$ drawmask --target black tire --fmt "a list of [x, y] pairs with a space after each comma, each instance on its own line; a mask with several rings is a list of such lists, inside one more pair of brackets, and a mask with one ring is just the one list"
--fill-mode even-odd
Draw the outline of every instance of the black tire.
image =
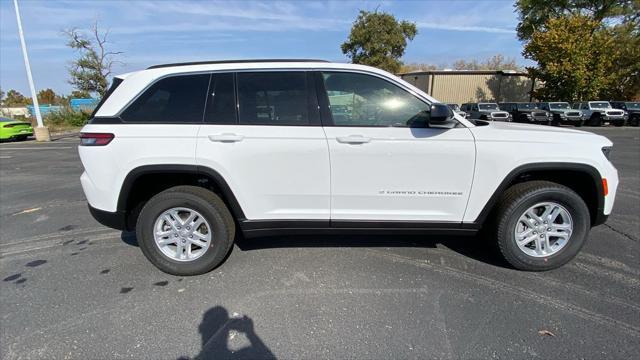
[[640, 116], [633, 116], [635, 117], [631, 117], [628, 121], [628, 125], [631, 126], [639, 126], [640, 122]]
[[[532, 181], [514, 185], [504, 193], [497, 205], [494, 229], [499, 250], [506, 261], [517, 269], [531, 271], [544, 271], [557, 268], [565, 264], [575, 257], [585, 243], [590, 229], [590, 213], [585, 203], [579, 195], [567, 187], [556, 183], [545, 181]], [[514, 232], [520, 216], [530, 207], [544, 201], [553, 201], [563, 206], [569, 213], [573, 222], [573, 231], [566, 245], [556, 253], [546, 257], [538, 257], [530, 256], [520, 249], [516, 243]]]
[[[150, 199], [144, 206], [141, 211], [136, 224], [136, 234], [140, 248], [149, 261], [162, 271], [170, 274], [182, 276], [199, 275], [210, 271], [224, 262], [232, 247], [235, 235], [235, 224], [231, 214], [225, 204], [215, 193], [203, 188], [192, 186], [177, 186], [159, 193]], [[165, 211], [174, 207], [186, 207], [197, 211], [208, 221], [212, 229], [212, 237], [210, 246], [202, 256], [192, 261], [177, 261], [165, 255], [155, 243], [153, 232], [156, 219]]]
[[601, 115], [597, 113], [591, 116], [589, 125], [591, 126], [600, 127], [602, 124]]

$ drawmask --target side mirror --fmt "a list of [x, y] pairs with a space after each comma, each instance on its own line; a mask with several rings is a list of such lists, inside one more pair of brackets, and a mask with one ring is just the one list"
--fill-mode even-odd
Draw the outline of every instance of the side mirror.
[[441, 125], [453, 119], [454, 117], [453, 111], [447, 105], [440, 103], [433, 103], [431, 106], [429, 121], [429, 125]]

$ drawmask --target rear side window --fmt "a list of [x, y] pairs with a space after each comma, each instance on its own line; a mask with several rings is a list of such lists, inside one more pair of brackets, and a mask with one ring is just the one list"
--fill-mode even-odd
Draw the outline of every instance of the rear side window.
[[288, 125], [301, 126], [310, 125], [309, 114], [309, 98], [306, 72], [257, 72], [253, 73], [237, 73], [237, 80], [239, 115], [239, 123], [246, 125]]
[[209, 86], [209, 92], [207, 100], [205, 122], [212, 124], [237, 124], [236, 106], [233, 73], [223, 73], [219, 74], [213, 74], [211, 78], [211, 82]]
[[156, 82], [139, 97], [121, 114], [121, 118], [127, 122], [170, 123], [198, 123], [202, 122], [210, 76], [208, 73], [200, 75], [189, 75], [175, 76], [162, 79]]

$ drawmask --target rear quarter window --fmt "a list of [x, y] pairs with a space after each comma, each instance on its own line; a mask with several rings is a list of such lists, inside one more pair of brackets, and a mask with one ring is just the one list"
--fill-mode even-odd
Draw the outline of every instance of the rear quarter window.
[[140, 95], [121, 115], [122, 120], [126, 122], [161, 123], [202, 123], [210, 74], [201, 74], [199, 75], [183, 75], [170, 77], [159, 80]]

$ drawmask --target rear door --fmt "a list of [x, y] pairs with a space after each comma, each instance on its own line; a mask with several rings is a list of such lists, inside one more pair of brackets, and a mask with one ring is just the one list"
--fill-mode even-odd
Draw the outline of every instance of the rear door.
[[471, 185], [475, 159], [475, 147], [473, 135], [466, 127], [438, 128], [425, 127], [430, 106], [415, 95], [388, 80], [370, 74], [346, 72], [322, 72], [317, 82], [325, 87], [318, 92], [322, 95], [320, 100], [331, 159], [331, 212], [332, 226], [340, 226], [341, 221], [380, 221], [461, 222], [463, 217]]
[[317, 100], [312, 75], [305, 71], [257, 71], [253, 72], [223, 73], [213, 74], [209, 88], [204, 122], [198, 134], [197, 157], [198, 164], [216, 171], [225, 179], [238, 201], [247, 220], [324, 220], [329, 221], [329, 159], [327, 142], [319, 118]]

